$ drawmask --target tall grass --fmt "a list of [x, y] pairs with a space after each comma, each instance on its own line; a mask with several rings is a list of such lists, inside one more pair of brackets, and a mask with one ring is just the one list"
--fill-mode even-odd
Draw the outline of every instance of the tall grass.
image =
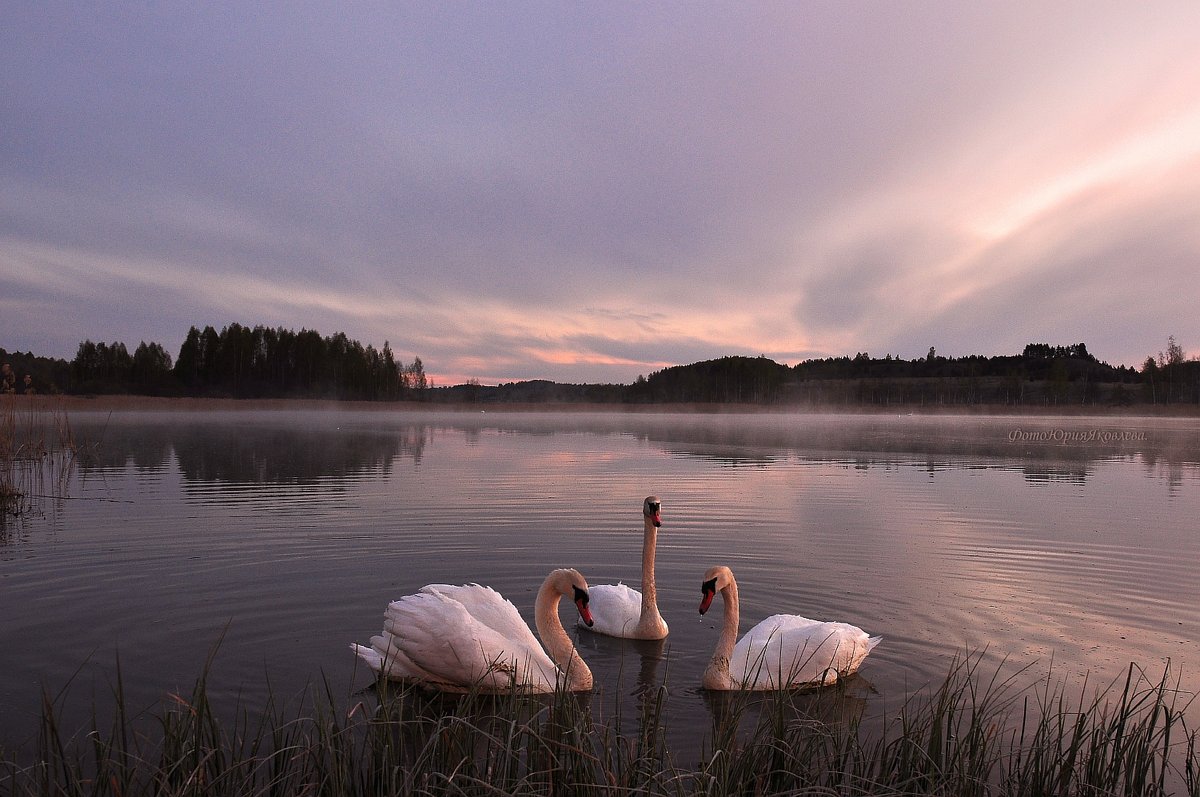
[[118, 674], [113, 717], [94, 717], [88, 732], [66, 736], [57, 717], [61, 707], [47, 696], [35, 750], [1, 756], [0, 793], [15, 795], [529, 795], [1119, 795], [1200, 794], [1196, 736], [1183, 721], [1188, 702], [1164, 675], [1152, 680], [1132, 666], [1124, 679], [1094, 691], [1085, 683], [1074, 696], [1050, 677], [1025, 683], [1026, 674], [983, 673], [977, 657], [957, 661], [942, 684], [912, 695], [887, 717], [868, 719], [859, 711], [820, 717], [798, 707], [794, 694], [724, 695], [712, 704], [713, 725], [694, 760], [677, 761], [665, 747], [663, 688], [648, 691], [641, 702], [635, 730], [623, 729], [621, 718], [596, 717], [599, 695], [442, 695], [384, 682], [345, 701], [325, 682], [306, 691], [297, 706], [283, 710], [273, 698], [256, 712], [240, 707], [222, 721], [208, 700], [206, 676], [199, 677], [189, 695], [170, 695], [149, 716], [128, 716]]
[[4, 531], [10, 518], [18, 517], [36, 509], [44, 498], [65, 496], [66, 482], [73, 466], [77, 448], [67, 415], [60, 400], [38, 396], [2, 396], [0, 400], [0, 532]]

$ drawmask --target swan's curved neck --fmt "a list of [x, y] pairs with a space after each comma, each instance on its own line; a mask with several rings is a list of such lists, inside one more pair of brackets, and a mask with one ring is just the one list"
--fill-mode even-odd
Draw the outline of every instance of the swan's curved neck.
[[736, 582], [730, 573], [728, 586], [721, 590], [724, 606], [724, 619], [721, 633], [712, 657], [702, 679], [705, 687], [712, 689], [728, 689], [733, 680], [730, 670], [730, 662], [735, 646], [740, 620], [740, 608], [738, 590]]
[[635, 637], [646, 639], [659, 639], [665, 637], [668, 632], [668, 628], [657, 607], [657, 595], [655, 581], [655, 561], [657, 529], [651, 516], [644, 516], [645, 527], [643, 544], [641, 604]]
[[561, 671], [566, 674], [566, 687], [571, 691], [584, 691], [592, 688], [593, 678], [591, 671], [578, 653], [562, 624], [558, 611], [561, 594], [549, 579], [539, 590], [535, 606], [535, 625], [544, 646]]
[[658, 615], [656, 600], [655, 564], [657, 529], [654, 525], [651, 517], [645, 515], [644, 519], [645, 523], [642, 558], [642, 582], [641, 586], [642, 598], [641, 610], [643, 619], [650, 613]]

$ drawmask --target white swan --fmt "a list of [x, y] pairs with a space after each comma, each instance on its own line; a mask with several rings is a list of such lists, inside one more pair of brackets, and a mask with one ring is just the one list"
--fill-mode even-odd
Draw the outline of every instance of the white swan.
[[571, 597], [584, 623], [590, 622], [588, 586], [582, 575], [574, 569], [557, 569], [548, 574], [537, 595], [534, 621], [546, 649], [539, 643], [512, 603], [491, 588], [475, 584], [463, 585], [431, 584], [388, 605], [382, 634], [372, 637], [370, 647], [351, 643], [351, 648], [375, 672], [389, 679], [414, 682], [448, 692], [506, 692], [512, 690], [546, 693], [561, 687], [571, 691], [590, 691], [594, 678], [567, 635], [557, 612], [561, 596]]
[[701, 614], [706, 613], [717, 591], [723, 595], [725, 613], [724, 624], [713, 656], [703, 675], [703, 688], [715, 690], [774, 690], [806, 686], [828, 685], [856, 671], [869, 652], [881, 641], [883, 637], [870, 637], [860, 628], [844, 623], [815, 621], [796, 615], [779, 614], [766, 618], [747, 632], [735, 646], [739, 622], [739, 600], [736, 582], [729, 567], [717, 566], [706, 572], [702, 586], [703, 597], [699, 609]]
[[595, 622], [589, 627], [595, 632], [616, 637], [652, 640], [666, 638], [669, 629], [657, 608], [654, 568], [657, 530], [661, 525], [661, 501], [655, 496], [649, 496], [643, 502], [644, 532], [642, 558], [641, 593], [623, 584], [593, 586], [590, 591], [592, 613]]

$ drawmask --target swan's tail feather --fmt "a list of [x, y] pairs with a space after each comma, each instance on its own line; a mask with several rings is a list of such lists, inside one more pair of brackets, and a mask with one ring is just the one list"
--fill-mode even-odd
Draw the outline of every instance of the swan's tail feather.
[[358, 655], [374, 672], [378, 673], [382, 671], [383, 667], [383, 659], [379, 652], [370, 647], [363, 646], [352, 642], [349, 648]]
[[883, 636], [876, 636], [868, 638], [867, 643], [867, 649], [869, 653], [871, 650], [881, 642], [883, 641]]

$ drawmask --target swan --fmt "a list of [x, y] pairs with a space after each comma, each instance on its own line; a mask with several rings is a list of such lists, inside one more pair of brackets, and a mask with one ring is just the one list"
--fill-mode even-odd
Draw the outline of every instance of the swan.
[[664, 639], [668, 633], [668, 627], [657, 609], [654, 569], [657, 530], [661, 525], [661, 501], [655, 496], [648, 496], [643, 503], [644, 535], [643, 540], [641, 593], [623, 584], [593, 586], [590, 591], [592, 613], [595, 621], [590, 627], [592, 631], [609, 636], [649, 640]]
[[570, 691], [589, 691], [593, 685], [593, 675], [572, 644], [558, 615], [559, 600], [565, 595], [573, 600], [584, 623], [591, 623], [588, 586], [582, 575], [574, 569], [556, 569], [547, 576], [538, 593], [535, 606], [535, 624], [545, 646], [544, 650], [513, 604], [491, 588], [474, 584], [460, 585], [432, 584], [390, 603], [386, 611], [383, 633], [371, 638], [369, 647], [352, 643], [350, 647], [376, 674], [393, 680], [408, 681], [445, 692], [507, 692], [512, 690], [545, 693], [564, 688]]
[[729, 567], [716, 566], [706, 572], [701, 588], [703, 597], [699, 609], [701, 615], [707, 611], [718, 591], [723, 595], [725, 615], [723, 627], [711, 660], [703, 674], [702, 687], [713, 690], [775, 690], [807, 686], [828, 685], [856, 671], [870, 651], [881, 641], [882, 637], [870, 637], [860, 628], [844, 623], [815, 621], [797, 615], [777, 614], [758, 623], [735, 644], [739, 623], [739, 602], [737, 584]]

